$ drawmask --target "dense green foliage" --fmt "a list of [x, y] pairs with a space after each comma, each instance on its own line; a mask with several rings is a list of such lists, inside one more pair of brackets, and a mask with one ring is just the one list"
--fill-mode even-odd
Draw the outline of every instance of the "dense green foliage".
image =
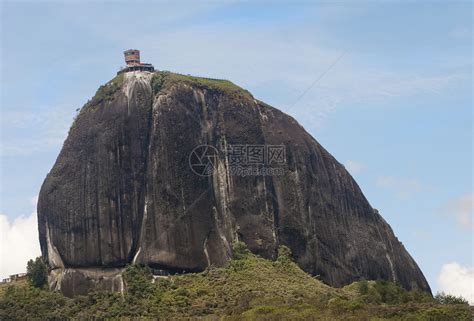
[[73, 318], [81, 319], [126, 318], [162, 318], [171, 319], [192, 317], [197, 318], [235, 320], [400, 320], [471, 320], [471, 314], [469, 306], [465, 304], [440, 304], [428, 295], [417, 290], [407, 291], [395, 284], [383, 281], [360, 281], [340, 289], [330, 287], [304, 272], [291, 261], [291, 254], [288, 248], [280, 247], [277, 260], [273, 261], [263, 259], [251, 253], [243, 243], [236, 243], [233, 250], [236, 258], [224, 268], [210, 267], [205, 272], [154, 278], [149, 268], [132, 265], [127, 267], [124, 276], [127, 290], [125, 294], [97, 293], [69, 298], [47, 290], [34, 288], [30, 285], [10, 285], [0, 297], [0, 320], [37, 318], [38, 319]]
[[366, 303], [373, 303], [380, 304], [384, 303], [389, 304], [401, 304], [411, 302], [428, 303], [433, 302], [433, 298], [428, 294], [416, 288], [409, 291], [406, 290], [397, 284], [381, 280], [369, 282], [365, 280], [358, 282], [358, 290], [361, 300]]
[[34, 287], [38, 288], [42, 288], [46, 286], [48, 279], [48, 269], [46, 265], [41, 257], [37, 257], [35, 260], [31, 259], [27, 262], [27, 277], [30, 284]]
[[170, 74], [170, 72], [164, 71], [159, 71], [161, 72], [156, 72], [153, 76], [151, 82], [151, 86], [154, 94], [158, 93], [162, 88], [166, 77]]
[[443, 292], [441, 292], [436, 295], [434, 299], [439, 303], [442, 304], [468, 304], [467, 300], [461, 297], [457, 297], [452, 295], [446, 294]]

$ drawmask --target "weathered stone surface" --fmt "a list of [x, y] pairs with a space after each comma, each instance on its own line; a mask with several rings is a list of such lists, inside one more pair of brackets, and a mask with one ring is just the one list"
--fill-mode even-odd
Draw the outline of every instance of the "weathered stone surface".
[[[232, 257], [231, 244], [236, 240], [245, 241], [253, 252], [273, 259], [280, 244], [290, 246], [297, 263], [305, 270], [333, 286], [342, 286], [360, 278], [393, 280], [408, 288], [415, 284], [420, 288], [429, 291], [429, 287], [421, 271], [378, 212], [372, 208], [349, 173], [291, 117], [255, 99], [247, 92], [227, 83], [173, 75], [165, 76], [163, 83], [152, 81], [152, 74], [143, 72], [125, 73], [125, 79], [116, 78], [98, 91], [94, 99], [83, 107], [71, 129], [56, 163], [42, 186], [38, 206], [40, 241], [43, 254], [53, 268], [115, 268], [134, 262], [174, 272], [204, 270], [209, 264], [223, 265]], [[283, 175], [263, 176], [244, 176], [232, 175], [225, 152], [229, 146], [239, 144], [284, 145], [286, 154]], [[214, 145], [219, 152], [216, 171], [209, 177], [198, 176], [190, 169], [188, 155], [198, 145]], [[78, 288], [82, 277], [70, 278], [68, 288]]]
[[110, 291], [123, 293], [125, 285], [122, 277], [123, 269], [119, 268], [69, 268], [61, 269], [55, 269], [50, 272], [49, 281], [51, 289], [56, 291], [60, 291], [65, 295], [71, 297], [75, 295], [84, 295], [91, 291]]

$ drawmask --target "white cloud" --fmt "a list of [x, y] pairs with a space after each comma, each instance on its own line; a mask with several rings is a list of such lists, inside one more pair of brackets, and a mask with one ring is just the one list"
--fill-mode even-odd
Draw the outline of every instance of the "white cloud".
[[376, 184], [378, 187], [385, 188], [389, 189], [395, 192], [398, 198], [405, 200], [409, 199], [426, 188], [416, 179], [411, 179], [399, 178], [391, 176], [381, 176], [376, 179]]
[[26, 272], [26, 264], [28, 260], [36, 257], [41, 254], [39, 244], [37, 217], [36, 211], [29, 216], [25, 217], [24, 216], [16, 218], [12, 223], [7, 216], [0, 213], [0, 256], [1, 260], [0, 265], [0, 278], [4, 278], [16, 273]]
[[365, 167], [365, 165], [358, 161], [354, 160], [348, 160], [345, 165], [346, 169], [352, 174], [356, 174], [362, 171]]
[[439, 291], [449, 294], [457, 296], [461, 296], [468, 300], [471, 305], [474, 305], [474, 266], [462, 266], [455, 262], [451, 262], [453, 263], [444, 264], [438, 276], [437, 282], [438, 282]]
[[473, 212], [474, 193], [469, 193], [453, 199], [445, 204], [441, 207], [440, 211], [443, 216], [452, 217], [456, 219], [458, 227], [461, 229], [465, 229], [469, 230], [474, 229]]
[[31, 198], [30, 199], [30, 203], [36, 207], [36, 206], [38, 202], [39, 195], [37, 195]]

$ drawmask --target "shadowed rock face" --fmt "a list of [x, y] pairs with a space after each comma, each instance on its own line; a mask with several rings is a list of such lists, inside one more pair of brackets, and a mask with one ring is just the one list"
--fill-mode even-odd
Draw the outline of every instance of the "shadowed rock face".
[[[414, 284], [423, 290], [431, 291], [419, 268], [381, 216], [370, 205], [349, 173], [291, 117], [255, 99], [247, 92], [230, 83], [161, 73], [131, 72], [118, 77], [99, 89], [95, 97], [83, 107], [73, 125], [55, 164], [42, 185], [38, 205], [39, 230], [42, 253], [54, 270], [50, 276], [50, 285], [69, 295], [84, 293], [91, 289], [122, 290], [121, 268], [133, 262], [172, 272], [201, 271], [211, 264], [224, 265], [232, 256], [231, 244], [236, 240], [245, 241], [252, 252], [267, 258], [274, 258], [279, 244], [288, 246], [300, 267], [333, 286], [342, 286], [360, 278], [392, 280], [410, 289]], [[232, 175], [226, 152], [231, 145], [285, 145], [285, 163], [278, 166], [283, 170], [283, 175], [247, 176]], [[212, 145], [220, 152], [215, 160], [215, 171], [209, 176], [195, 175], [189, 164], [189, 154], [198, 145]]]

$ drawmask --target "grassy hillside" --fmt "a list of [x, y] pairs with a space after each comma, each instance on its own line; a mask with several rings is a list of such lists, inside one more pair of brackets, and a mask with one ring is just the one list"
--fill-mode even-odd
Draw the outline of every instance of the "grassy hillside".
[[124, 294], [91, 293], [87, 296], [79, 296], [72, 299], [46, 290], [34, 288], [25, 283], [12, 285], [0, 289], [0, 320], [21, 319], [39, 319], [76, 318], [80, 319], [99, 318], [115, 318], [128, 319], [140, 317], [144, 319], [162, 318], [166, 319], [245, 320], [459, 320], [471, 320], [470, 306], [463, 304], [439, 304], [429, 295], [416, 290], [407, 291], [392, 283], [377, 281], [365, 281], [357, 282], [340, 289], [332, 288], [304, 272], [290, 260], [288, 250], [282, 246], [278, 260], [273, 262], [251, 254], [244, 245], [239, 243], [235, 247], [236, 258], [225, 268], [212, 267], [201, 273], [188, 274], [154, 279], [147, 268], [135, 266], [128, 266], [125, 275], [128, 291]]

